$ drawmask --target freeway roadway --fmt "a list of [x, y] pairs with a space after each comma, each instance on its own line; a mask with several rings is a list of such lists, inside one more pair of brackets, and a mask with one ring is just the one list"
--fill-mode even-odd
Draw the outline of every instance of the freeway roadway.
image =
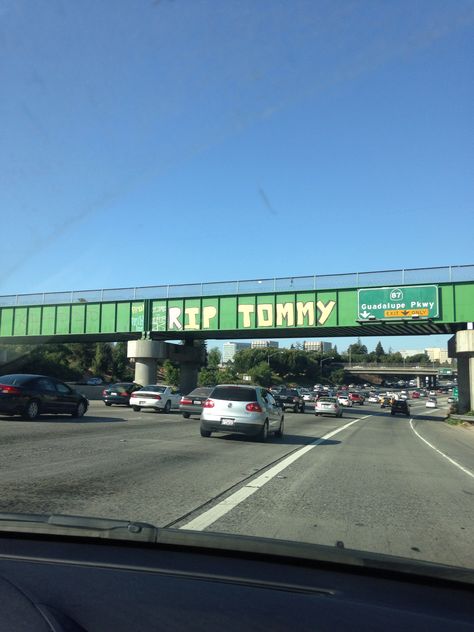
[[107, 408], [100, 402], [92, 402], [87, 415], [80, 421], [65, 417], [46, 416], [35, 422], [0, 417], [0, 511], [72, 514], [136, 520], [165, 526], [290, 539], [404, 556], [474, 568], [474, 428], [452, 427], [441, 421], [442, 409], [426, 409], [423, 402], [412, 403], [412, 421], [370, 404], [345, 410], [343, 419], [315, 417], [309, 409], [305, 414], [286, 413], [286, 435], [281, 439], [271, 437], [265, 445], [232, 435], [214, 435], [207, 440], [199, 436], [199, 419], [184, 420], [177, 412], [166, 415], [120, 407]]

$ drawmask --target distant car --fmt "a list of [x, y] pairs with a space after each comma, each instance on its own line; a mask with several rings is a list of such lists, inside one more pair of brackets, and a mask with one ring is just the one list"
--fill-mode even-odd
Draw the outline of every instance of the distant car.
[[348, 395], [350, 400], [355, 404], [363, 405], [365, 400], [364, 396], [360, 393], [356, 392], [350, 392]]
[[430, 390], [428, 394], [431, 397], [435, 397], [436, 395], [436, 391], [434, 390]]
[[438, 407], [437, 406], [437, 401], [436, 397], [429, 397], [425, 404], [425, 407], [434, 408]]
[[381, 408], [390, 407], [392, 402], [392, 398], [391, 397], [383, 396], [380, 401], [381, 407]]
[[178, 408], [181, 397], [181, 393], [175, 387], [166, 385], [154, 385], [145, 386], [135, 391], [130, 395], [130, 405], [136, 413], [143, 408], [155, 410], [157, 412], [169, 413], [172, 408]]
[[102, 393], [102, 399], [106, 406], [112, 406], [112, 404], [129, 406], [130, 402], [130, 397], [133, 392], [142, 388], [142, 385], [132, 382], [118, 382], [120, 383], [115, 383], [105, 388]]
[[449, 398], [448, 396], [447, 403], [453, 403], [457, 400], [454, 397], [450, 396]]
[[86, 384], [89, 385], [101, 385], [103, 382], [102, 378], [98, 377], [94, 377], [87, 379]]
[[278, 437], [282, 437], [284, 430], [284, 416], [283, 411], [273, 396], [268, 390], [258, 386], [234, 385], [217, 385], [211, 392], [208, 399], [204, 402], [201, 416], [200, 433], [202, 437], [211, 437], [212, 432], [225, 432], [236, 433], [254, 437], [263, 442], [267, 439], [269, 434], [273, 433]]
[[88, 402], [87, 398], [56, 378], [41, 375], [29, 374], [11, 374], [0, 376], [0, 414], [7, 415], [20, 415], [27, 420], [36, 420], [40, 414], [69, 414], [75, 417], [82, 417], [88, 409]]
[[337, 417], [342, 417], [343, 413], [342, 407], [337, 398], [335, 397], [322, 397], [316, 402], [315, 409], [315, 414], [316, 416], [328, 414]]
[[399, 395], [399, 399], [402, 400], [408, 400], [408, 394], [404, 392], [401, 392]]
[[367, 401], [371, 403], [378, 403], [379, 401], [379, 397], [375, 394], [370, 394]]
[[315, 400], [315, 394], [313, 393], [304, 393], [303, 396], [303, 400], [306, 402], [314, 402]]
[[347, 407], [352, 407], [353, 403], [351, 399], [350, 399], [348, 395], [342, 395], [342, 394], [337, 396], [338, 403], [342, 406]]
[[420, 392], [416, 391], [413, 391], [411, 396], [413, 400], [414, 399], [420, 398]]
[[409, 417], [410, 411], [409, 404], [407, 399], [399, 399], [397, 400], [392, 400], [391, 407], [391, 415], [399, 414], [404, 414]]
[[190, 392], [189, 394], [182, 396], [179, 404], [179, 408], [184, 418], [188, 418], [192, 415], [201, 415], [203, 404], [209, 396], [213, 389], [213, 387], [198, 387]]

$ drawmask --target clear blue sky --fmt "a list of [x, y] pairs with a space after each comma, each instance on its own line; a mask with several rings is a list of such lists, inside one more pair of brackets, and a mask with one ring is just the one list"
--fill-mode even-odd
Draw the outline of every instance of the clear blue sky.
[[[440, 1], [234, 0], [80, 0], [3, 0], [0, 10], [0, 122], [1, 294], [343, 272], [472, 263], [474, 236], [473, 190], [474, 4], [471, 0]], [[446, 337], [383, 340], [386, 347], [415, 348], [444, 344]], [[338, 340], [340, 350], [351, 340]], [[366, 339], [370, 349], [378, 340]]]

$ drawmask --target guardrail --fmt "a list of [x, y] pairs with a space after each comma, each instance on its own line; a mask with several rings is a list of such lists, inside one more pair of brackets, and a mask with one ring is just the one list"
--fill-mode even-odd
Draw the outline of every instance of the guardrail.
[[474, 281], [474, 264], [365, 272], [346, 273], [331, 275], [316, 275], [213, 282], [104, 289], [42, 293], [18, 294], [0, 296], [0, 306], [43, 305], [65, 303], [80, 303], [131, 300], [196, 297], [249, 294], [272, 292], [282, 292], [371, 287], [441, 283]]

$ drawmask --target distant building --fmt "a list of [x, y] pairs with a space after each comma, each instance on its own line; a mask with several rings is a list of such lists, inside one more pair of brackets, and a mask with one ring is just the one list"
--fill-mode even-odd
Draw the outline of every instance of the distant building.
[[222, 363], [225, 364], [234, 360], [234, 357], [237, 352], [243, 349], [250, 348], [250, 343], [242, 342], [225, 342], [223, 345]]
[[449, 358], [447, 349], [435, 348], [426, 348], [424, 351], [432, 362], [438, 362], [442, 364], [452, 364], [452, 358]]
[[253, 340], [251, 343], [251, 347], [252, 349], [265, 348], [278, 348], [279, 346], [279, 342], [275, 341], [267, 340]]
[[332, 351], [332, 343], [328, 342], [318, 341], [304, 341], [303, 346], [304, 351], [314, 351], [322, 353]]

